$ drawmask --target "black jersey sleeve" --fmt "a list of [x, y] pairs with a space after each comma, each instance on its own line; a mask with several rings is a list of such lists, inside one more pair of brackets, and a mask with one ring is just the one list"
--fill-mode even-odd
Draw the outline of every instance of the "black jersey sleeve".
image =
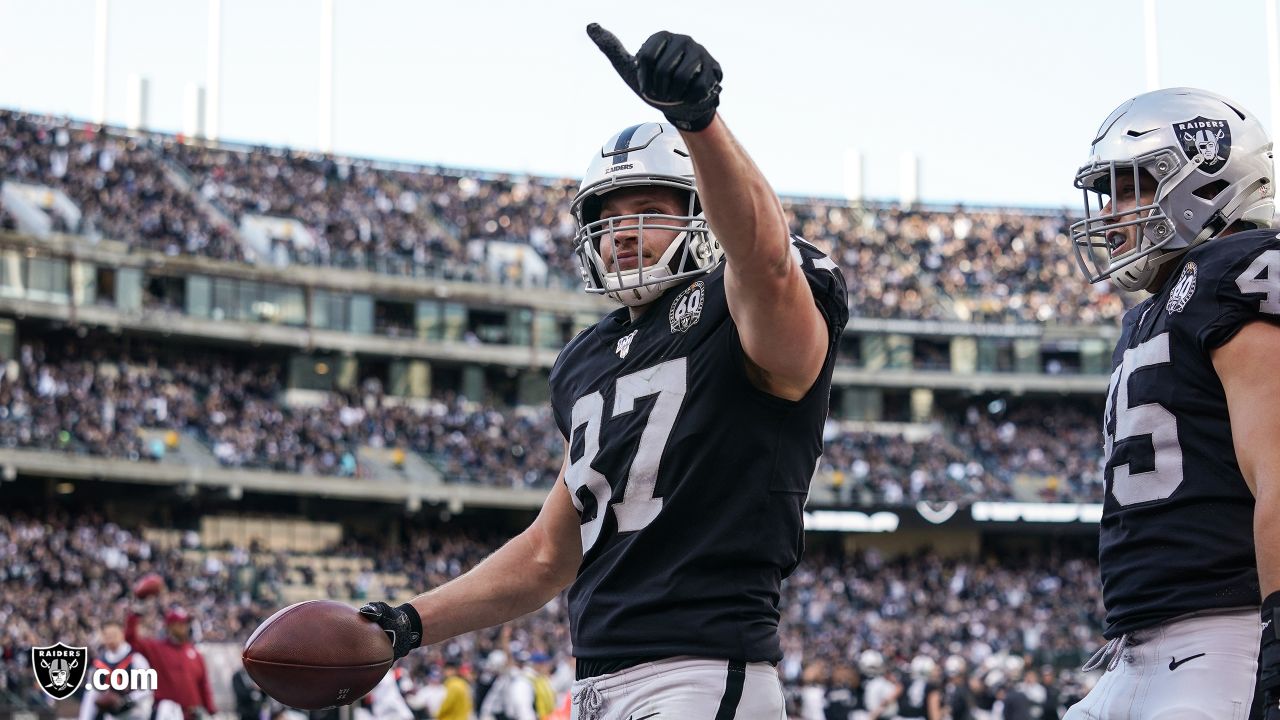
[[826, 320], [829, 334], [829, 341], [833, 347], [848, 321], [849, 315], [847, 298], [846, 283], [841, 270], [833, 260], [811, 243], [798, 236], [791, 236], [793, 248], [793, 255], [799, 263], [811, 288], [816, 304]]
[[1201, 279], [1212, 291], [1211, 301], [1214, 305], [1207, 322], [1197, 335], [1202, 349], [1207, 352], [1225, 344], [1246, 324], [1258, 320], [1280, 324], [1280, 237], [1275, 230], [1257, 230], [1244, 232], [1213, 240], [1194, 250], [1192, 261], [1197, 263]]

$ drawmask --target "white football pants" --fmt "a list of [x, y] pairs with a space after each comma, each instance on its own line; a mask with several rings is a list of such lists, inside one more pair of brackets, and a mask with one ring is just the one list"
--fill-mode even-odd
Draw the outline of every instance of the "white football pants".
[[642, 664], [616, 672], [578, 681], [573, 684], [573, 720], [640, 720], [651, 717], [655, 720], [785, 720], [782, 688], [775, 667], [768, 663], [733, 663], [723, 660], [687, 657], [677, 657]]
[[1118, 652], [1099, 681], [1084, 699], [1069, 709], [1063, 720], [1243, 720], [1248, 716], [1253, 694], [1261, 630], [1258, 609], [1249, 609], [1211, 614], [1197, 614], [1132, 633], [1114, 647]]

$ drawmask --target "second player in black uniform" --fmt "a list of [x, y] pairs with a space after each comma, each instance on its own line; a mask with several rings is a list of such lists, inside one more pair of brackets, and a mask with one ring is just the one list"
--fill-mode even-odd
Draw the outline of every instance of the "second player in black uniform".
[[[1126, 102], [1105, 121], [1092, 146], [1092, 158], [1077, 174], [1077, 186], [1106, 200], [1072, 228], [1079, 259], [1093, 282], [1109, 277], [1128, 290], [1147, 290], [1153, 295], [1127, 312], [1115, 354], [1104, 419], [1106, 493], [1100, 531], [1100, 559], [1108, 641], [1087, 667], [1109, 669], [1088, 697], [1068, 711], [1067, 718], [1241, 717], [1252, 701], [1258, 648], [1259, 567], [1271, 530], [1254, 527], [1270, 509], [1255, 501], [1254, 490], [1274, 489], [1276, 467], [1264, 468], [1259, 442], [1242, 443], [1258, 422], [1274, 428], [1274, 411], [1254, 407], [1241, 383], [1253, 384], [1253, 393], [1266, 393], [1269, 384], [1253, 380], [1257, 344], [1280, 352], [1280, 239], [1273, 226], [1271, 142], [1255, 118], [1233, 102], [1203, 90], [1175, 89], [1150, 92]], [[1280, 409], [1280, 396], [1271, 396], [1269, 404]]]
[[641, 123], [612, 136], [595, 156], [572, 207], [580, 225], [575, 244], [587, 289], [625, 305], [566, 345], [551, 372], [552, 407], [566, 446], [562, 474], [533, 525], [463, 577], [398, 607], [373, 602], [361, 611], [391, 633], [398, 657], [424, 642], [435, 642], [536, 610], [569, 585], [569, 612], [578, 679], [573, 688], [574, 716], [581, 720], [620, 720], [639, 717], [777, 719], [784, 710], [777, 670], [780, 583], [799, 562], [803, 543], [802, 507], [820, 455], [836, 346], [848, 317], [844, 281], [836, 265], [809, 242], [790, 237], [779, 200], [717, 114], [721, 72], [711, 54], [688, 37], [658, 32], [632, 57], [615, 37], [594, 24], [587, 31], [632, 91], [665, 114], [671, 124]]

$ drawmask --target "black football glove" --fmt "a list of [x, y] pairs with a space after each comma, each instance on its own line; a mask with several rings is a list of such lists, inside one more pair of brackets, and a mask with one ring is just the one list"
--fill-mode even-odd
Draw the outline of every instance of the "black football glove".
[[420, 617], [415, 608], [409, 603], [394, 607], [384, 602], [370, 602], [359, 608], [359, 614], [380, 626], [389, 637], [393, 648], [394, 660], [398, 660], [420, 646], [422, 637], [422, 625]]
[[587, 33], [605, 55], [628, 86], [644, 101], [664, 114], [668, 121], [681, 130], [696, 132], [705, 128], [713, 121], [719, 101], [722, 73], [720, 66], [705, 48], [688, 36], [661, 31], [651, 36], [634, 57], [627, 51], [617, 37], [597, 24], [587, 25]]

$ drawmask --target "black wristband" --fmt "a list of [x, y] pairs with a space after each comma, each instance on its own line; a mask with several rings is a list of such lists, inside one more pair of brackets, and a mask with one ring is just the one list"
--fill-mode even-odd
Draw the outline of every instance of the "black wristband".
[[411, 603], [406, 603], [397, 607], [397, 610], [404, 612], [409, 621], [410, 629], [410, 640], [412, 648], [420, 647], [423, 635], [423, 628], [420, 616], [416, 609]]

